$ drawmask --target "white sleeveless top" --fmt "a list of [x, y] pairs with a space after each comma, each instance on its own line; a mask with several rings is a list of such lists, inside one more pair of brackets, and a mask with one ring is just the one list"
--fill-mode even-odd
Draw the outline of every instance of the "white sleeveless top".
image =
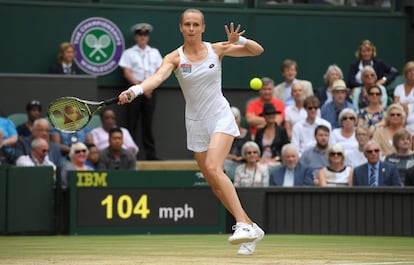
[[218, 56], [211, 47], [211, 43], [205, 42], [204, 43], [208, 51], [208, 55], [203, 61], [195, 63], [187, 59], [183, 51], [182, 46], [177, 49], [180, 57], [180, 64], [174, 72], [179, 83], [186, 102], [185, 115], [187, 119], [196, 120], [202, 120], [208, 118], [213, 117], [225, 108], [230, 108], [228, 102], [222, 92], [221, 76], [222, 72], [221, 63]]
[[343, 187], [348, 186], [348, 181], [350, 173], [351, 168], [350, 166], [346, 166], [342, 171], [338, 172], [333, 171], [328, 168], [329, 167], [324, 167], [323, 169], [325, 172], [327, 186], [334, 187]]

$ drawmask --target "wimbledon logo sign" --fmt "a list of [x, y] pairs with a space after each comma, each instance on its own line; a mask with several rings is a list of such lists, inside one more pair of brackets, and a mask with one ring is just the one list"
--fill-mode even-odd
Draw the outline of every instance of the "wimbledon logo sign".
[[123, 35], [118, 27], [114, 23], [107, 19], [99, 17], [92, 17], [81, 22], [72, 33], [71, 42], [74, 46], [76, 51], [76, 55], [75, 59], [79, 67], [88, 74], [99, 76], [108, 74], [114, 71], [118, 66], [119, 61], [125, 46]]

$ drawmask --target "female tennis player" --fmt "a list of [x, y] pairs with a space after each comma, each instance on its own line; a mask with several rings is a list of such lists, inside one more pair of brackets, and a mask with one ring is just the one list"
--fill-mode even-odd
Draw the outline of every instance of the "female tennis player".
[[256, 42], [242, 36], [245, 31], [240, 31], [240, 24], [236, 28], [232, 22], [229, 26], [225, 25], [225, 30], [228, 40], [223, 42], [211, 43], [202, 41], [202, 35], [205, 30], [204, 14], [196, 9], [188, 9], [183, 12], [179, 26], [184, 39], [184, 44], [164, 57], [162, 64], [156, 73], [145, 80], [139, 85], [135, 85], [124, 91], [119, 96], [119, 105], [131, 102], [135, 97], [151, 91], [158, 87], [174, 72], [182, 90], [186, 104], [185, 110], [187, 137], [187, 148], [194, 152], [196, 160], [201, 171], [215, 194], [226, 208], [234, 217], [237, 223], [233, 227], [234, 233], [228, 239], [231, 244], [241, 244], [238, 254], [253, 254], [257, 242], [263, 238], [264, 232], [260, 227], [253, 223], [243, 209], [233, 184], [223, 171], [223, 163], [228, 154], [234, 138], [240, 134], [229, 104], [223, 95], [221, 84], [221, 62], [224, 56], [240, 57], [247, 56], [256, 56], [262, 53], [264, 49]]

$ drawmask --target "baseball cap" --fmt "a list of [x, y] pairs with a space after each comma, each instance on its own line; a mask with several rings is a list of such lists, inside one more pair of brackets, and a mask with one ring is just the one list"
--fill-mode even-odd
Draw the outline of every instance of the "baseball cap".
[[40, 101], [36, 100], [31, 100], [31, 101], [27, 103], [26, 107], [26, 111], [29, 111], [35, 107], [38, 107], [41, 112], [42, 107]]

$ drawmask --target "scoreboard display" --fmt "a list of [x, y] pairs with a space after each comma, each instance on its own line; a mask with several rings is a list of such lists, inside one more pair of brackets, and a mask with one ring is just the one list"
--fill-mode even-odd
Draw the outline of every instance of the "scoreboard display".
[[159, 233], [225, 233], [225, 210], [199, 172], [193, 171], [78, 171], [69, 172], [70, 182], [70, 234], [125, 234], [136, 233], [140, 234]]

